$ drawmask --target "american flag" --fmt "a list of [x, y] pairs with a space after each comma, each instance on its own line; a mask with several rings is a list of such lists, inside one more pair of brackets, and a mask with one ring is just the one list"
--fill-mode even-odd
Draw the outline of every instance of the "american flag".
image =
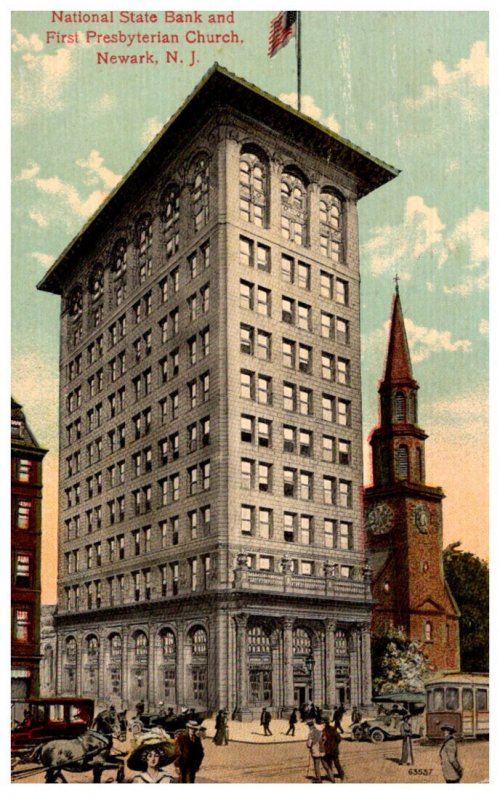
[[279, 13], [271, 21], [269, 34], [268, 47], [268, 56], [273, 57], [280, 49], [286, 45], [291, 38], [295, 35], [296, 31], [297, 11], [284, 11]]

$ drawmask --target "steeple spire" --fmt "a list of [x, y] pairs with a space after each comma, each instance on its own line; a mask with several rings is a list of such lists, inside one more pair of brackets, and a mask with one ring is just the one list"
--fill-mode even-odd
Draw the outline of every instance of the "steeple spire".
[[381, 387], [387, 388], [391, 385], [400, 384], [415, 384], [413, 376], [410, 354], [407, 339], [399, 291], [399, 287], [397, 282], [398, 276], [395, 277], [396, 287], [393, 302], [388, 349], [385, 368], [385, 372]]

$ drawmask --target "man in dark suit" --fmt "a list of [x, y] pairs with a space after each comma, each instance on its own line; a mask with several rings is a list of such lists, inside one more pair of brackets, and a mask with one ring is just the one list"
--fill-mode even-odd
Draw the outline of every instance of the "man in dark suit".
[[180, 783], [194, 783], [204, 757], [204, 750], [201, 738], [202, 731], [199, 724], [194, 721], [189, 721], [186, 726], [186, 730], [179, 733], [176, 737], [176, 757], [174, 762], [180, 773], [181, 778]]
[[260, 725], [263, 726], [265, 736], [272, 735], [269, 726], [272, 718], [271, 714], [265, 706], [262, 710], [260, 721]]

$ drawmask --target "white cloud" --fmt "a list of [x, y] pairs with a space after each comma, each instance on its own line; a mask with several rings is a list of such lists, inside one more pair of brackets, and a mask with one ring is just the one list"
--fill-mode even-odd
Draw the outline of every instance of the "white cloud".
[[[415, 324], [411, 319], [405, 318], [405, 325], [412, 363], [417, 364], [427, 360], [434, 354], [444, 352], [454, 353], [459, 351], [468, 352], [472, 349], [472, 342], [466, 339], [453, 339], [452, 333], [447, 330], [440, 330]], [[382, 327], [373, 331], [367, 336], [363, 338], [362, 346], [364, 351], [372, 354], [383, 351], [387, 344], [389, 333], [390, 323], [388, 319]]]
[[488, 238], [489, 220], [489, 213], [477, 208], [458, 222], [453, 232], [444, 243], [444, 248], [439, 260], [439, 266], [443, 265], [451, 255], [458, 255], [464, 267], [471, 269], [476, 269], [484, 262], [488, 260], [489, 252]]
[[[488, 212], [476, 208], [456, 223], [452, 232], [448, 234], [437, 208], [427, 206], [424, 199], [419, 196], [410, 196], [406, 202], [403, 221], [399, 224], [392, 226], [387, 225], [373, 229], [371, 239], [362, 245], [361, 252], [372, 274], [379, 275], [391, 270], [396, 270], [403, 279], [409, 278], [414, 264], [425, 255], [429, 256], [439, 269], [451, 262], [461, 270], [479, 270], [488, 259], [488, 233], [489, 217]], [[488, 279], [487, 273], [472, 277], [468, 275], [464, 280], [460, 274], [456, 285], [445, 286], [444, 291], [449, 294], [453, 293], [467, 295], [473, 291], [487, 289]], [[426, 288], [433, 290], [435, 284], [429, 283]]]
[[446, 284], [443, 288], [444, 294], [457, 294], [464, 297], [467, 296], [476, 291], [483, 291], [487, 289], [489, 284], [489, 276], [487, 272], [477, 276], [468, 276], [461, 282], [450, 286]]
[[48, 226], [49, 222], [45, 215], [38, 211], [34, 210], [29, 210], [29, 218], [35, 222], [39, 227], [44, 228]]
[[442, 61], [435, 61], [432, 67], [432, 74], [435, 82], [431, 85], [424, 85], [419, 96], [415, 98], [407, 98], [404, 105], [411, 109], [419, 109], [435, 101], [441, 102], [447, 99], [454, 99], [460, 104], [467, 116], [472, 119], [477, 118], [485, 107], [483, 99], [479, 100], [478, 94], [488, 86], [488, 76], [489, 62], [485, 41], [476, 41], [471, 47], [469, 57], [461, 59], [451, 71]]
[[159, 119], [155, 117], [151, 117], [146, 120], [143, 126], [140, 137], [142, 145], [145, 147], [150, 144], [153, 139], [159, 132], [163, 126], [163, 124]]
[[95, 104], [96, 108], [101, 111], [105, 111], [113, 109], [116, 105], [116, 99], [113, 95], [109, 94], [102, 94], [98, 99]]
[[121, 178], [105, 166], [103, 156], [96, 150], [92, 150], [86, 158], [80, 159], [75, 162], [85, 173], [84, 184], [98, 187], [87, 194], [83, 193], [74, 185], [55, 176], [45, 178], [40, 175], [40, 168], [32, 162], [26, 168], [22, 170], [18, 179], [26, 181], [34, 186], [38, 191], [42, 199], [42, 205], [36, 208], [32, 208], [29, 213], [30, 218], [42, 227], [46, 227], [49, 223], [65, 221], [69, 228], [73, 225], [76, 217], [80, 220], [90, 217], [104, 201], [111, 190]]
[[[337, 133], [340, 133], [340, 125], [333, 114], [324, 117], [322, 109], [318, 107], [314, 98], [310, 95], [301, 95], [301, 112]], [[297, 93], [291, 93], [287, 94], [282, 94], [278, 97], [282, 102], [297, 109], [298, 105], [298, 97]]]
[[114, 188], [121, 178], [121, 176], [116, 175], [108, 168], [104, 166], [104, 160], [98, 151], [94, 149], [90, 153], [87, 159], [81, 159], [76, 162], [78, 166], [87, 171], [90, 183], [96, 183], [100, 179], [106, 188], [110, 189]]
[[29, 161], [26, 167], [21, 171], [19, 175], [15, 177], [15, 180], [18, 181], [30, 180], [38, 174], [40, 170], [40, 166], [33, 161]]
[[375, 276], [397, 267], [400, 277], [407, 278], [409, 274], [402, 265], [406, 262], [417, 259], [432, 248], [440, 243], [445, 226], [441, 220], [437, 209], [427, 206], [423, 198], [418, 196], [410, 196], [406, 202], [404, 220], [400, 225], [379, 227], [374, 229], [373, 236], [362, 248], [362, 253], [369, 261], [369, 269]]
[[489, 334], [489, 322], [487, 319], [483, 319], [480, 321], [479, 328], [479, 333], [483, 335], [488, 336]]
[[32, 252], [31, 255], [34, 258], [46, 269], [50, 267], [54, 263], [55, 259], [54, 256], [49, 255], [41, 252]]
[[62, 109], [61, 95], [74, 69], [74, 60], [72, 46], [63, 46], [52, 53], [44, 52], [44, 45], [36, 33], [27, 38], [14, 29], [13, 34], [12, 49], [15, 54], [19, 54], [20, 61], [14, 62], [12, 67], [13, 79], [12, 95], [13, 99], [12, 121], [15, 126], [26, 123], [35, 113]]

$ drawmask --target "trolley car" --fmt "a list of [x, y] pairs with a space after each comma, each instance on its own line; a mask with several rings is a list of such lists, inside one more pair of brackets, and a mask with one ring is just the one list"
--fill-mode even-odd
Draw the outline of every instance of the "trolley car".
[[427, 701], [426, 720], [427, 737], [431, 739], [440, 739], [445, 736], [440, 727], [445, 723], [453, 725], [458, 736], [462, 738], [475, 738], [489, 735], [489, 676], [485, 674], [466, 674], [454, 673], [426, 682]]

